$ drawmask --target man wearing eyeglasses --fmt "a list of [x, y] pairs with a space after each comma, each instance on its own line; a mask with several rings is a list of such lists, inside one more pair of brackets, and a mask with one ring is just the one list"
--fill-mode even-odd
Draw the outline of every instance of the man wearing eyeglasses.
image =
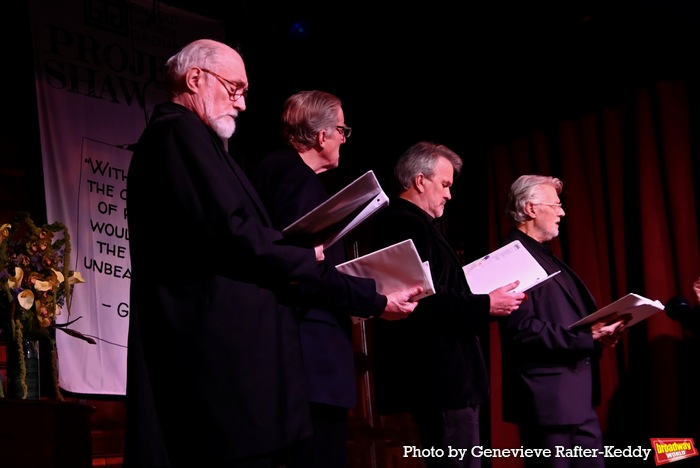
[[[234, 49], [214, 40], [198, 40], [186, 46], [165, 63], [170, 100], [157, 106], [134, 151], [127, 178], [127, 205], [131, 263], [131, 280], [127, 372], [127, 426], [124, 467], [188, 467], [267, 468], [283, 466], [287, 449], [297, 440], [309, 435], [311, 430], [296, 320], [287, 308], [280, 306], [277, 296], [295, 282], [324, 290], [330, 303], [344, 303], [359, 294], [350, 278], [323, 264], [321, 247], [284, 245], [281, 233], [272, 226], [265, 208], [245, 173], [228, 153], [223, 142], [233, 134], [237, 115], [246, 109], [245, 96], [248, 84], [244, 61]], [[400, 316], [409, 313], [416, 306], [408, 300], [418, 292], [412, 290], [383, 297], [371, 292], [378, 305]]]
[[[276, 227], [282, 229], [298, 219], [326, 200], [328, 195], [319, 175], [339, 166], [340, 148], [351, 135], [351, 128], [346, 125], [341, 100], [332, 94], [317, 90], [298, 92], [287, 98], [283, 106], [281, 132], [286, 148], [274, 152], [263, 159], [254, 172], [252, 179]], [[296, 307], [300, 320], [301, 341], [305, 375], [310, 394], [310, 404], [314, 431], [313, 436], [294, 447], [288, 468], [341, 468], [347, 465], [347, 411], [356, 405], [356, 387], [351, 336], [351, 314], [367, 317], [381, 314], [382, 310], [372, 302], [356, 302], [348, 307]], [[325, 256], [330, 264], [340, 264], [346, 260], [344, 247], [340, 241], [326, 249]], [[365, 297], [372, 297], [374, 282], [357, 277], [358, 290], [366, 290]]]
[[508, 195], [506, 211], [514, 227], [504, 241], [504, 245], [518, 239], [549, 274], [560, 271], [553, 279], [529, 292], [527, 300], [509, 316], [500, 319], [503, 381], [503, 420], [518, 423], [522, 445], [529, 449], [550, 449], [552, 457], [523, 457], [525, 467], [604, 467], [602, 435], [594, 406], [599, 402], [598, 361], [600, 347], [611, 346], [616, 343], [624, 327], [623, 320], [604, 326], [569, 330], [569, 326], [597, 309], [594, 299], [583, 282], [570, 267], [552, 253], [548, 243], [559, 235], [559, 224], [566, 213], [559, 198], [564, 184], [560, 179], [542, 175], [523, 175], [512, 184]]

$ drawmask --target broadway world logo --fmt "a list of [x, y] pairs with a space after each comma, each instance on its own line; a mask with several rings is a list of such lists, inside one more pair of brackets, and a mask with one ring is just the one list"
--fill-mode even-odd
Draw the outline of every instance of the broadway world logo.
[[698, 451], [695, 446], [693, 438], [676, 439], [674, 438], [650, 438], [652, 447], [655, 452], [655, 462], [657, 466], [689, 458], [698, 455]]

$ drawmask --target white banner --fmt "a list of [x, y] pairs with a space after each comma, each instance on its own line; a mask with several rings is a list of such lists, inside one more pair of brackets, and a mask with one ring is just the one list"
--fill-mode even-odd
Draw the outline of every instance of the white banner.
[[[125, 202], [126, 175], [131, 155], [128, 146], [138, 141], [155, 104], [165, 100], [162, 67], [166, 59], [186, 43], [201, 37], [224, 40], [224, 29], [222, 23], [164, 5], [162, 1], [65, 0], [52, 2], [29, 0], [35, 58], [37, 99], [48, 222], [60, 221], [68, 227], [72, 243], [71, 268], [80, 272], [87, 282], [75, 286], [70, 314], [64, 309], [58, 319], [59, 324], [80, 317], [71, 327], [98, 340], [95, 346], [60, 332], [56, 333], [59, 361], [59, 380], [61, 389], [82, 394], [125, 395], [130, 267]], [[154, 262], [158, 254], [154, 247]]]

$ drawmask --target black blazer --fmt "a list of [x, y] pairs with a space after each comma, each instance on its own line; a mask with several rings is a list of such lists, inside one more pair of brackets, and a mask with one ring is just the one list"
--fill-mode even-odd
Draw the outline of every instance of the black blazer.
[[[346, 307], [318, 304], [312, 294], [295, 298], [300, 321], [301, 341], [304, 369], [311, 402], [351, 408], [356, 404], [356, 379], [351, 336], [351, 314], [366, 317], [382, 313], [386, 302], [376, 292], [376, 283], [370, 279], [352, 278], [356, 293], [353, 300]], [[294, 149], [283, 149], [268, 156], [259, 163], [251, 178], [270, 215], [274, 226], [281, 230], [328, 199], [328, 194], [319, 176], [306, 163]], [[329, 264], [334, 266], [347, 260], [342, 240], [329, 247], [324, 253]], [[295, 239], [296, 243], [309, 240]]]
[[[193, 113], [180, 105], [170, 103], [159, 105], [138, 143], [129, 168], [127, 184], [127, 207], [132, 271], [127, 364], [127, 436], [124, 467], [143, 466], [193, 466], [204, 457], [221, 460], [275, 451], [310, 433], [310, 419], [303, 375], [297, 322], [287, 308], [279, 306], [275, 293], [293, 281], [319, 283], [321, 274], [312, 249], [282, 245], [282, 235], [273, 228], [261, 201], [243, 171], [226, 151], [220, 138]], [[343, 298], [350, 294], [349, 285], [340, 280], [324, 290], [328, 298]]]
[[518, 230], [514, 230], [504, 239], [504, 244], [518, 239], [549, 274], [561, 270], [553, 279], [529, 292], [528, 297], [510, 316], [499, 320], [502, 341], [503, 399], [504, 420], [514, 422], [534, 422], [545, 425], [579, 424], [599, 398], [598, 371], [598, 360], [599, 352], [589, 329], [570, 331], [568, 326], [597, 309], [594, 299], [583, 282], [574, 271], [560, 260], [552, 255], [548, 245], [539, 243]]
[[374, 378], [377, 408], [380, 413], [388, 413], [426, 409], [442, 410], [463, 408], [483, 403], [488, 395], [488, 377], [478, 334], [484, 330], [489, 321], [490, 300], [488, 295], [474, 295], [470, 291], [460, 263], [449, 244], [433, 223], [433, 219], [413, 203], [398, 198], [391, 200], [389, 207], [381, 211], [371, 221], [373, 228], [373, 250], [411, 238], [422, 260], [429, 262], [436, 293], [421, 300], [412, 314], [406, 319], [399, 321], [374, 320], [373, 340], [374, 350]]

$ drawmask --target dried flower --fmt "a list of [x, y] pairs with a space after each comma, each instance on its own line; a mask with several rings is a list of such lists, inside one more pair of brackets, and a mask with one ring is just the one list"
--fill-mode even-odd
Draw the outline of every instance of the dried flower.
[[[12, 339], [20, 349], [24, 340], [48, 339], [52, 346], [52, 355], [55, 355], [55, 341], [54, 330], [58, 329], [94, 344], [95, 340], [67, 327], [71, 323], [57, 325], [54, 318], [61, 313], [61, 307], [66, 307], [70, 316], [70, 304], [74, 285], [85, 282], [80, 273], [69, 270], [70, 240], [66, 226], [58, 222], [37, 227], [26, 213], [20, 213], [12, 223], [5, 223], [0, 226], [0, 311], [7, 311], [6, 316], [0, 316], [2, 326], [9, 325]], [[56, 394], [60, 398], [57, 377], [54, 375]]]

